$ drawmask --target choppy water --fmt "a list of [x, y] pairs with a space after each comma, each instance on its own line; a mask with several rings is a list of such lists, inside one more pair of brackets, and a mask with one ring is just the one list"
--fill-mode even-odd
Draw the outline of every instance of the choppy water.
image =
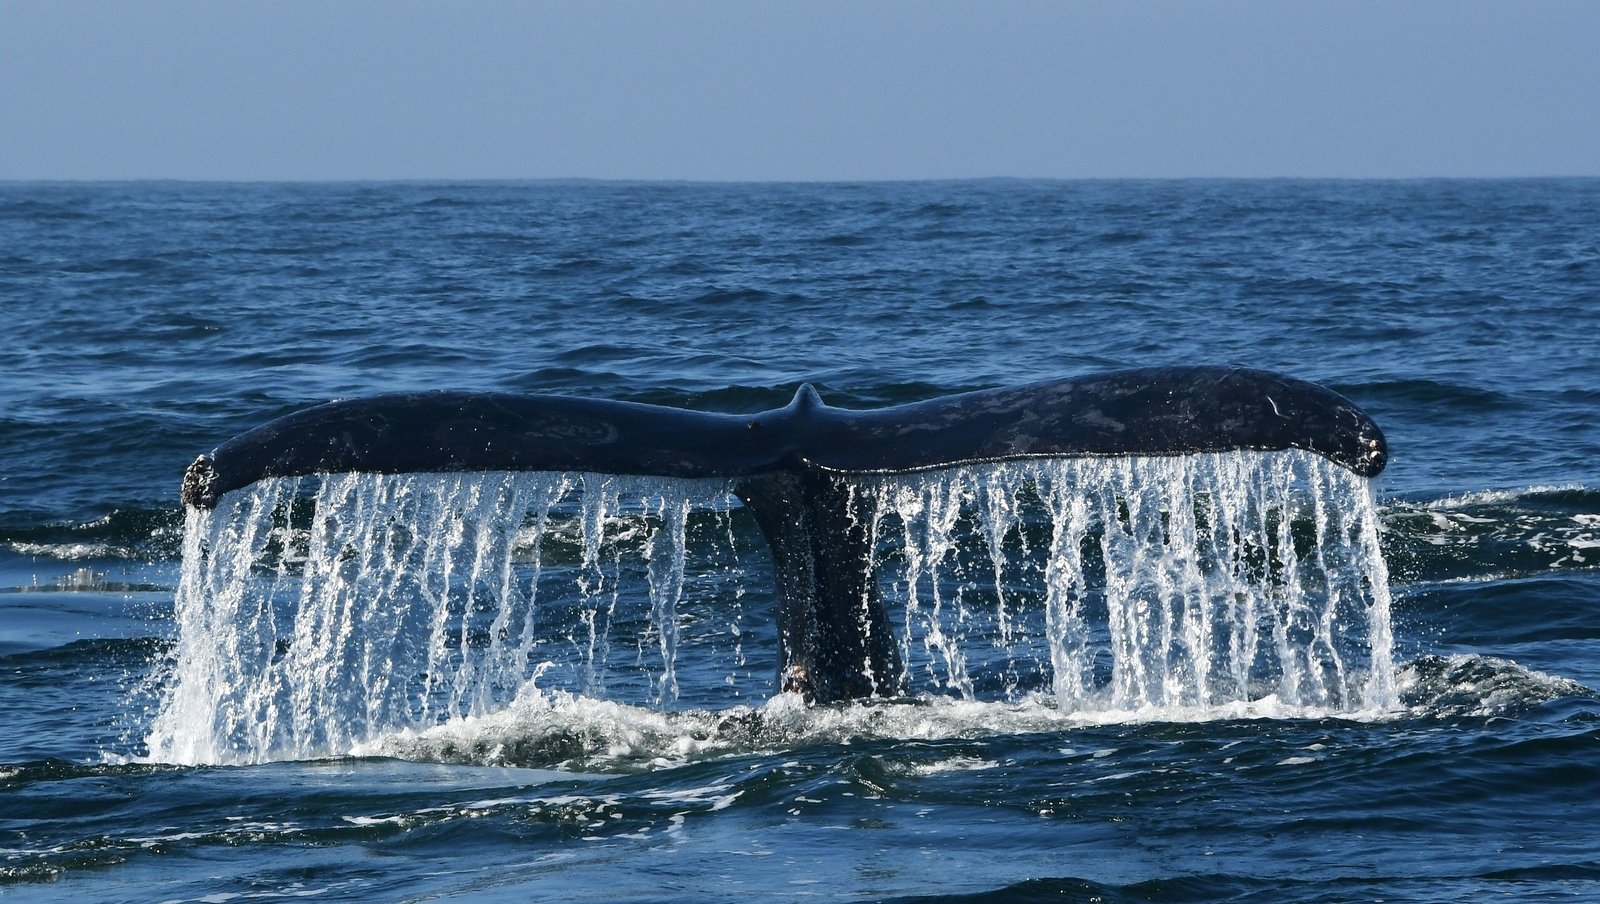
[[[1600, 898], [1600, 332], [1600, 181], [1434, 182], [1004, 182], [847, 185], [493, 184], [0, 186], [0, 307], [10, 327], [0, 420], [0, 894], [22, 900], [192, 900], [291, 895], [341, 900], [739, 899], [1289, 901]], [[336, 396], [429, 387], [547, 391], [743, 412], [778, 406], [806, 379], [836, 405], [873, 405], [1124, 366], [1235, 362], [1325, 382], [1369, 410], [1389, 434], [1393, 462], [1374, 491], [1296, 457], [1052, 465], [1072, 473], [935, 476], [884, 483], [883, 577], [910, 670], [904, 700], [815, 710], [774, 692], [774, 602], [765, 554], [750, 518], [717, 486], [585, 486], [583, 475], [270, 483], [185, 526], [176, 480], [193, 455], [273, 416]], [[406, 512], [404, 537], [355, 518], [321, 537], [297, 516], [239, 512], [295, 491]], [[1171, 527], [1173, 508], [1199, 497], [1204, 527], [1229, 499], [1260, 506], [1259, 557]], [[474, 602], [400, 579], [460, 554]], [[179, 568], [186, 542], [245, 545], [204, 571]], [[1282, 500], [1217, 476], [1284, 469]], [[1239, 600], [1258, 606], [1256, 657], [1229, 659], [1249, 624]], [[258, 537], [225, 533], [223, 523], [267, 526]], [[485, 518], [451, 542], [464, 510]], [[1138, 499], [1162, 514], [1139, 531]]]

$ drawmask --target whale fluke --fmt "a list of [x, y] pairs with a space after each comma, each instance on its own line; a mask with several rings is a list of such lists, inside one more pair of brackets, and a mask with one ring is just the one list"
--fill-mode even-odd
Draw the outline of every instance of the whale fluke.
[[1364, 477], [1381, 473], [1388, 458], [1383, 434], [1366, 413], [1327, 388], [1270, 372], [1233, 366], [1138, 369], [966, 393], [879, 409], [857, 410], [829, 407], [807, 383], [786, 407], [749, 415], [691, 411], [665, 406], [558, 396], [443, 391], [384, 395], [327, 403], [279, 418], [229, 440], [191, 465], [184, 477], [181, 500], [194, 508], [214, 508], [223, 495], [265, 478], [348, 472], [381, 473], [492, 471], [594, 472], [679, 478], [726, 478], [753, 514], [773, 551], [780, 601], [781, 684], [819, 702], [896, 693], [901, 683], [899, 658], [871, 569], [864, 495], [850, 492], [852, 475], [901, 473], [970, 464], [1033, 458], [1130, 455], [1161, 456], [1234, 450], [1308, 450]]
[[578, 471], [671, 477], [741, 477], [783, 471], [897, 473], [989, 461], [1061, 456], [1166, 455], [1234, 450], [1308, 449], [1364, 477], [1378, 474], [1386, 464], [1386, 443], [1376, 424], [1351, 402], [1324, 387], [1273, 373], [1246, 368], [1185, 367], [1140, 369], [967, 393], [868, 411], [827, 406], [807, 383], [786, 407], [751, 415], [699, 412], [657, 405], [555, 396], [440, 391], [383, 395], [332, 402], [282, 417], [226, 442], [190, 467], [181, 494], [186, 505], [211, 508], [223, 494], [267, 477], [349, 472]]

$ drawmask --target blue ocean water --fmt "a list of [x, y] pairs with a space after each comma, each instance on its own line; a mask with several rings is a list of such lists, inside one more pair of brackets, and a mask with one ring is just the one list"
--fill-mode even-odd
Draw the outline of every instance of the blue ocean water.
[[[528, 184], [0, 184], [0, 304], [9, 340], [0, 397], [0, 895], [22, 900], [178, 901], [287, 896], [340, 900], [705, 899], [1240, 901], [1600, 899], [1600, 180], [1378, 182], [980, 182], [761, 185], [532, 183]], [[1393, 461], [1376, 485], [1391, 590], [1399, 704], [1383, 714], [1241, 709], [1077, 719], [1017, 695], [920, 692], [908, 702], [817, 711], [775, 702], [771, 588], [758, 560], [719, 564], [728, 587], [684, 604], [697, 625], [676, 655], [683, 696], [658, 703], [526, 700], [495, 714], [312, 757], [184, 766], [151, 758], [150, 740], [178, 627], [174, 607], [184, 526], [176, 484], [194, 455], [270, 418], [335, 397], [439, 387], [561, 393], [739, 412], [780, 406], [807, 380], [836, 406], [871, 406], [1129, 366], [1247, 363], [1326, 384], [1363, 406], [1387, 431]], [[613, 643], [644, 658], [643, 618], [616, 624]], [[731, 517], [716, 525], [748, 547], [751, 525]]]

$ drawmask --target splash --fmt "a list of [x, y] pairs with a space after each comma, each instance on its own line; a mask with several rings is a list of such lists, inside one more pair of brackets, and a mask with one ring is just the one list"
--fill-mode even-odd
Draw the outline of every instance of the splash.
[[[1367, 482], [1306, 452], [1230, 453], [1163, 458], [1058, 459], [1008, 463], [893, 478], [876, 488], [882, 509], [903, 524], [904, 643], [921, 642], [936, 682], [971, 697], [969, 625], [987, 619], [997, 647], [1044, 644], [1054, 696], [1067, 709], [1214, 706], [1274, 694], [1290, 705], [1340, 712], [1395, 705], [1388, 580], [1379, 545], [1377, 507]], [[962, 525], [992, 576], [980, 610], [968, 600], [977, 583], [971, 564], [963, 565]], [[1044, 630], [1036, 637], [1016, 627], [1034, 600], [1043, 600]], [[1030, 526], [1029, 507], [1041, 511]], [[1010, 558], [1031, 560], [1014, 569]]]
[[[631, 480], [602, 474], [336, 475], [321, 480], [269, 479], [227, 497], [212, 511], [189, 510], [175, 610], [179, 636], [169, 664], [169, 687], [147, 742], [152, 760], [186, 763], [245, 762], [343, 753], [356, 743], [401, 728], [487, 714], [554, 664], [534, 657], [557, 638], [578, 653], [567, 658], [586, 694], [604, 695], [610, 637], [619, 599], [621, 544], [642, 537], [653, 631], [661, 657], [652, 679], [660, 702], [676, 696], [676, 608], [683, 587], [685, 522], [694, 503], [727, 510], [726, 487], [719, 483]], [[578, 606], [544, 604], [539, 595], [554, 545], [557, 581], [578, 588]], [[557, 617], [567, 622], [555, 638], [540, 621]], [[577, 523], [576, 562], [569, 540]]]
[[[453, 724], [476, 724], [537, 700], [589, 699], [669, 714], [682, 711], [685, 667], [699, 684], [716, 669], [750, 683], [745, 654], [773, 645], [771, 571], [760, 540], [726, 483], [562, 473], [473, 473], [270, 479], [229, 494], [212, 511], [188, 511], [176, 608], [178, 639], [162, 672], [164, 698], [146, 742], [151, 760], [187, 763], [253, 762], [344, 754]], [[1396, 707], [1387, 579], [1378, 546], [1376, 508], [1367, 482], [1306, 452], [1016, 462], [857, 480], [854, 491], [872, 497], [873, 570], [897, 618], [908, 695], [1010, 706], [1025, 701], [1082, 719], [1111, 714], [1224, 714], [1269, 700], [1273, 712], [1355, 713]], [[764, 674], [750, 692], [771, 695], [773, 677]], [[732, 659], [712, 669], [697, 660]]]

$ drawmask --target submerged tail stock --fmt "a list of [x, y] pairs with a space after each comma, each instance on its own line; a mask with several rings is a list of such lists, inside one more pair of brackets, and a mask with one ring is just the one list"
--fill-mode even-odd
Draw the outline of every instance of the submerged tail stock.
[[450, 392], [393, 394], [333, 402], [285, 416], [233, 438], [194, 462], [183, 477], [182, 500], [191, 507], [212, 509], [225, 494], [267, 478], [316, 474], [496, 471], [592, 472], [676, 478], [726, 478], [755, 517], [773, 553], [780, 602], [780, 684], [818, 703], [896, 693], [901, 686], [901, 662], [872, 570], [866, 496], [850, 492], [852, 475], [895, 474], [989, 462], [1060, 457], [1167, 456], [1236, 450], [1307, 450], [1369, 478], [1383, 471], [1388, 456], [1382, 432], [1362, 410], [1329, 389], [1274, 373], [1234, 366], [1139, 369], [960, 394], [874, 410], [841, 409], [826, 405], [808, 383], [782, 408], [751, 415], [699, 412], [656, 405], [544, 395]]

